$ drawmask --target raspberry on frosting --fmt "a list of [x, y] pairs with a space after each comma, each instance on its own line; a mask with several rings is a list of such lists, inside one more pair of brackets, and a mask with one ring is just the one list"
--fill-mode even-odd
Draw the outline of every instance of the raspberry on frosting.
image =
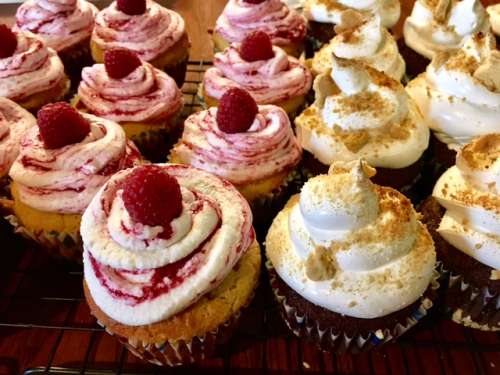
[[105, 66], [106, 71], [110, 77], [116, 79], [120, 79], [126, 77], [138, 67], [142, 65], [141, 61], [134, 52], [126, 49], [113, 49], [105, 52], [104, 58]]
[[217, 122], [219, 129], [227, 133], [239, 133], [247, 131], [252, 124], [258, 112], [258, 108], [256, 102], [247, 91], [239, 88], [231, 88], [225, 92], [220, 101], [217, 113]]
[[129, 15], [140, 15], [145, 13], [146, 9], [146, 0], [117, 0], [117, 8], [121, 11]]
[[240, 55], [245, 61], [252, 62], [262, 60], [266, 60], [270, 59], [274, 57], [274, 53], [272, 47], [272, 43], [270, 38], [265, 32], [261, 31], [256, 31], [249, 34], [243, 41], [240, 47]]
[[17, 40], [16, 36], [10, 29], [10, 28], [3, 24], [0, 24], [0, 58], [4, 58], [9, 57], [13, 55], [17, 47]]

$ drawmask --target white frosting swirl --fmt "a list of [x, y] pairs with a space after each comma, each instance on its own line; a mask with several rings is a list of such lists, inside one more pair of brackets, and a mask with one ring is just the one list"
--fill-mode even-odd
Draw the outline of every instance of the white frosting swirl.
[[493, 32], [498, 36], [500, 36], [500, 4], [495, 4], [497, 5], [492, 5], [486, 8], [490, 21]]

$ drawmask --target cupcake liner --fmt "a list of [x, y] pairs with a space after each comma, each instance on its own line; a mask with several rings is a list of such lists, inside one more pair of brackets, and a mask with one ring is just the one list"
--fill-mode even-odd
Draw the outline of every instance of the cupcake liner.
[[187, 70], [187, 66], [189, 57], [188, 53], [185, 58], [174, 65], [167, 65], [163, 67], [164, 72], [174, 79], [178, 87], [181, 88], [183, 85], [185, 81]]
[[90, 37], [74, 46], [70, 47], [65, 50], [63, 50], [58, 53], [64, 65], [66, 74], [67, 74], [71, 81], [71, 96], [77, 91], [78, 85], [81, 79], [81, 72], [84, 67], [93, 65], [93, 61], [90, 50]]

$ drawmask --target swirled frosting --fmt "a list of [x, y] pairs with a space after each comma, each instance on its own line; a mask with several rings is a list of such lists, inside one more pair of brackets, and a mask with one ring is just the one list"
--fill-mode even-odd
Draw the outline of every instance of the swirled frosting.
[[29, 32], [15, 32], [18, 43], [17, 48], [12, 56], [0, 59], [0, 97], [5, 97], [17, 101], [22, 100], [34, 94], [56, 87], [65, 77], [63, 64], [55, 51], [46, 47], [42, 39]]
[[498, 36], [500, 36], [500, 4], [495, 4], [497, 5], [492, 5], [488, 7], [487, 8], [487, 12], [489, 16], [490, 21], [493, 32]]
[[303, 149], [310, 151], [322, 164], [329, 165], [336, 161], [347, 161], [364, 158], [373, 166], [387, 168], [404, 168], [416, 162], [427, 148], [429, 139], [429, 131], [413, 101], [409, 99], [401, 83], [372, 68], [351, 60], [340, 59], [334, 56], [331, 74], [321, 74], [315, 80], [314, 87], [316, 94], [316, 101], [299, 116], [295, 119], [297, 138]]
[[434, 188], [433, 195], [446, 210], [437, 231], [451, 245], [480, 262], [496, 270], [500, 270], [500, 134], [489, 134], [475, 139], [460, 150], [457, 155], [456, 165], [447, 170], [437, 182]]
[[61, 51], [78, 43], [90, 37], [94, 26], [94, 19], [98, 9], [92, 4], [85, 0], [28, 0], [19, 7], [16, 14], [16, 28], [32, 32], [43, 38], [47, 46], [57, 51]]
[[19, 153], [21, 139], [28, 130], [36, 124], [36, 120], [33, 115], [15, 103], [8, 99], [4, 98], [0, 98], [0, 178], [4, 177], [9, 171], [11, 166]]
[[462, 49], [452, 54], [439, 54], [427, 68], [426, 72], [409, 83], [407, 87], [407, 91], [417, 104], [427, 123], [441, 142], [448, 144], [449, 148], [456, 149], [476, 136], [500, 131], [500, 53], [495, 47], [494, 37], [488, 34], [477, 34], [469, 39]]
[[217, 20], [215, 30], [220, 35], [229, 42], [242, 42], [245, 37], [250, 33], [257, 30], [263, 31], [270, 36], [273, 45], [284, 46], [301, 42], [305, 37], [307, 30], [307, 22], [304, 17], [290, 8], [280, 0], [267, 0], [258, 4], [254, 4], [240, 0], [229, 0], [222, 13]]
[[323, 23], [339, 24], [341, 21], [341, 16], [344, 11], [350, 9], [367, 14], [375, 14], [379, 16], [382, 24], [385, 28], [390, 28], [396, 24], [400, 18], [401, 10], [400, 2], [397, 0], [365, 0], [361, 1], [357, 0], [304, 0], [304, 14], [308, 20]]
[[307, 94], [312, 84], [312, 76], [308, 69], [295, 58], [288, 56], [284, 50], [278, 47], [273, 47], [274, 57], [268, 60], [263, 60], [248, 62], [242, 59], [239, 53], [239, 45], [233, 44], [222, 53], [216, 53], [214, 60], [214, 67], [207, 70], [204, 77], [203, 82], [205, 93], [214, 98], [220, 99], [227, 89], [233, 87], [239, 87], [249, 92], [258, 104], [273, 104], [290, 98]]
[[424, 225], [418, 221], [416, 213], [408, 199], [393, 189], [375, 185], [369, 180], [372, 170], [358, 160], [350, 162], [337, 162], [332, 165], [328, 174], [315, 177], [306, 182], [298, 198], [293, 198], [286, 207], [275, 219], [266, 238], [266, 253], [280, 277], [293, 289], [305, 299], [330, 311], [357, 318], [370, 319], [384, 316], [412, 304], [421, 297], [431, 281], [436, 259], [433, 242]]
[[131, 167], [140, 162], [140, 155], [133, 143], [127, 140], [123, 129], [116, 123], [87, 114], [81, 114], [90, 122], [91, 130], [83, 141], [56, 149], [46, 149], [40, 136], [38, 127], [31, 128], [22, 139], [20, 153], [10, 171], [10, 175], [18, 188], [20, 199], [23, 203], [31, 207], [42, 211], [66, 214], [81, 214], [99, 189], [113, 174], [122, 169]]
[[122, 197], [123, 187], [130, 170], [117, 173], [97, 194], [82, 217], [81, 233], [84, 245], [84, 269], [85, 279], [95, 303], [111, 318], [123, 324], [132, 325], [143, 325], [165, 320], [188, 307], [219, 284], [228, 274], [254, 240], [251, 211], [247, 202], [232, 185], [204, 171], [181, 165], [167, 164], [160, 166], [178, 181], [181, 187], [183, 209], [181, 215], [171, 223], [172, 233], [169, 238], [162, 238], [163, 226], [151, 227], [132, 221], [124, 205]]
[[181, 160], [187, 164], [207, 171], [224, 178], [236, 185], [242, 185], [264, 179], [285, 171], [290, 171], [298, 164], [301, 158], [301, 150], [293, 134], [287, 114], [279, 107], [272, 105], [262, 105], [253, 123], [247, 132], [230, 134], [219, 129], [216, 119], [217, 108], [213, 107], [207, 110], [193, 114], [185, 121], [184, 132], [181, 139], [170, 153], [174, 160]]
[[92, 41], [98, 45], [102, 50], [106, 50], [116, 48], [124, 48], [136, 52], [141, 59], [147, 61], [151, 61], [176, 44], [186, 33], [184, 20], [178, 13], [163, 7], [157, 3], [151, 0], [147, 0], [147, 8], [144, 14], [138, 15], [129, 15], [122, 12], [117, 8], [116, 1], [109, 6], [98, 13], [95, 20], [95, 26], [92, 36]]
[[[342, 28], [334, 38], [326, 45], [321, 48], [314, 56], [311, 63], [311, 67], [314, 74], [326, 73], [332, 66], [332, 53], [341, 58], [358, 60], [373, 68], [385, 73], [396, 80], [401, 80], [405, 72], [405, 63], [399, 52], [395, 39], [381, 24], [380, 17], [376, 15], [363, 18], [357, 13], [349, 11], [343, 13], [344, 24], [351, 23], [348, 27]], [[352, 24], [354, 16], [359, 15], [359, 22]], [[339, 26], [344, 25], [341, 22]]]
[[479, 0], [417, 0], [414, 5], [411, 15], [406, 19], [404, 26], [404, 38], [407, 45], [420, 54], [430, 59], [434, 57], [436, 53], [449, 51], [461, 48], [469, 37], [478, 32], [489, 33], [490, 25], [484, 8]]
[[159, 121], [167, 119], [176, 113], [181, 109], [183, 101], [181, 92], [172, 78], [162, 71], [155, 68], [149, 63], [145, 62], [124, 78], [118, 79], [111, 78], [107, 73], [104, 64], [96, 64], [91, 67], [83, 68], [82, 77], [78, 90], [79, 98], [88, 110], [94, 115], [118, 122], [134, 121]]

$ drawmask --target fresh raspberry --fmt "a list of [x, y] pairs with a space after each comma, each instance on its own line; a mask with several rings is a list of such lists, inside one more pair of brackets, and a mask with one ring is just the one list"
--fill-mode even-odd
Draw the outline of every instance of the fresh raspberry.
[[259, 4], [267, 0], [244, 0], [244, 2], [252, 4]]
[[240, 55], [245, 61], [250, 62], [261, 60], [266, 60], [274, 57], [274, 52], [272, 48], [272, 43], [270, 38], [265, 32], [261, 31], [255, 31], [246, 36], [242, 43], [240, 47]]
[[146, 165], [136, 169], [126, 178], [125, 185], [123, 192], [123, 200], [126, 208], [133, 221], [146, 225], [153, 226], [161, 225], [165, 228], [163, 236], [171, 234], [171, 229], [170, 225], [171, 221], [179, 216], [182, 211], [182, 197], [180, 187], [176, 179], [170, 175], [159, 166], [151, 165]]
[[124, 13], [128, 14], [129, 15], [137, 15], [144, 14], [146, 10], [146, 0], [117, 0], [117, 8]]
[[60, 148], [67, 145], [77, 143], [81, 141], [87, 136], [90, 131], [90, 124], [78, 111], [65, 102], [61, 102], [46, 105], [39, 110], [37, 114], [39, 131], [43, 142], [47, 149], [53, 149]]
[[229, 88], [221, 98], [219, 104], [216, 118], [219, 129], [227, 133], [237, 133], [247, 131], [253, 122], [258, 112], [257, 104], [248, 92], [239, 88]]
[[10, 28], [3, 24], [0, 24], [0, 58], [4, 58], [12, 56], [15, 51], [17, 47], [17, 38], [15, 34], [10, 30]]
[[110, 77], [116, 79], [120, 79], [126, 77], [138, 67], [142, 64], [141, 61], [134, 52], [126, 49], [112, 49], [105, 52], [104, 62], [106, 71]]

